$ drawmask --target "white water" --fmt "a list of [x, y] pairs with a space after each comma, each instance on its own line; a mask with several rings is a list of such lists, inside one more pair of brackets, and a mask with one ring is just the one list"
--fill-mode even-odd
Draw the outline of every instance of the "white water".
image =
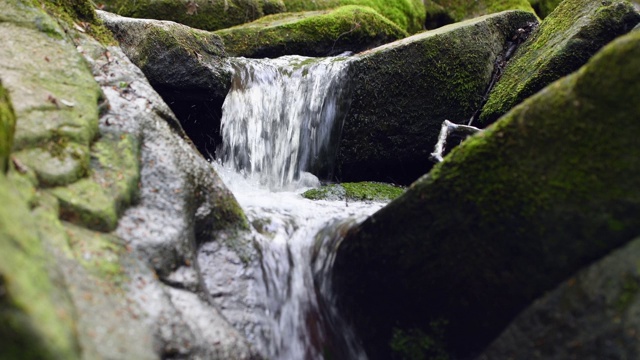
[[276, 59], [251, 59], [237, 58], [232, 62], [235, 72], [231, 89], [224, 102], [221, 126], [223, 145], [216, 156], [226, 164], [246, 173], [259, 174], [261, 183], [275, 189], [286, 187], [298, 179], [302, 170], [331, 169], [341, 124], [349, 104], [347, 81], [348, 58], [344, 57], [317, 59], [294, 56], [287, 56]]
[[381, 208], [383, 203], [348, 203], [344, 201], [310, 201], [300, 195], [306, 187], [318, 183], [317, 178], [304, 170], [331, 166], [344, 114], [348, 107], [348, 90], [345, 85], [348, 60], [335, 58], [316, 60], [299, 57], [286, 57], [273, 60], [256, 60], [238, 59], [234, 66], [236, 71], [232, 89], [224, 102], [222, 124], [223, 146], [218, 155], [222, 162], [213, 165], [236, 197], [256, 230], [261, 257], [262, 276], [257, 287], [269, 320], [263, 335], [255, 337], [256, 345], [271, 359], [323, 359], [325, 354], [332, 354], [333, 358], [366, 359], [355, 337], [340, 317], [334, 305], [329, 276], [340, 235], [351, 225]]

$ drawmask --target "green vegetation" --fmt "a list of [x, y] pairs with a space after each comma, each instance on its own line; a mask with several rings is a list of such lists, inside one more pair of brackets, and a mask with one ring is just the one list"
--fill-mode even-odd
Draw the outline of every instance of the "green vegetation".
[[15, 115], [6, 89], [5, 89], [0, 82], [0, 173], [3, 173], [7, 171], [9, 163], [9, 157], [11, 150], [15, 128]]
[[[225, 0], [216, 1], [196, 0], [184, 1], [174, 0], [166, 1], [144, 0], [104, 0], [105, 10], [124, 16], [130, 17], [174, 21], [192, 27], [204, 30], [213, 31], [253, 21], [263, 16], [263, 0]], [[271, 11], [275, 9], [272, 5], [277, 5], [277, 1], [268, 1], [269, 5], [265, 3], [266, 9]]]
[[557, 7], [555, 11], [542, 22], [540, 26], [520, 48], [506, 67], [502, 76], [492, 91], [487, 102], [483, 107], [480, 119], [484, 125], [490, 124], [516, 105], [554, 81], [578, 69], [603, 46], [618, 36], [624, 34], [640, 21], [640, 13], [626, 1], [620, 0], [609, 2], [605, 5], [600, 2], [581, 0], [566, 0]]
[[364, 201], [390, 201], [400, 196], [404, 192], [404, 188], [388, 184], [373, 182], [361, 182], [357, 183], [344, 183], [340, 184], [326, 185], [316, 189], [308, 190], [301, 195], [307, 199], [316, 200], [337, 200]]
[[103, 44], [108, 45], [113, 45], [117, 43], [109, 30], [104, 27], [104, 25], [96, 15], [93, 2], [89, 0], [29, 0], [46, 9], [48, 13], [57, 19], [68, 28], [75, 29], [81, 32], [85, 32], [90, 35]]
[[273, 57], [292, 54], [312, 56], [324, 56], [337, 54], [348, 50], [356, 52], [408, 36], [406, 32], [371, 8], [359, 6], [344, 6], [333, 10], [298, 13], [278, 14], [264, 17], [252, 23], [222, 30], [215, 32], [223, 39], [227, 52], [232, 56], [259, 57]]
[[425, 3], [427, 17], [426, 22], [428, 28], [438, 27], [453, 22], [458, 22], [463, 20], [475, 18], [480, 16], [508, 10], [518, 10], [535, 13], [528, 0], [482, 0], [478, 1], [456, 0], [426, 0]]
[[563, 0], [530, 0], [531, 5], [534, 9], [540, 18], [545, 19]]
[[420, 31], [423, 26], [425, 18], [425, 9], [422, 0], [316, 0], [312, 1], [304, 0], [284, 0], [285, 5], [288, 12], [293, 12], [319, 10], [334, 8], [345, 5], [354, 5], [370, 7], [390, 20], [409, 33], [414, 33]]

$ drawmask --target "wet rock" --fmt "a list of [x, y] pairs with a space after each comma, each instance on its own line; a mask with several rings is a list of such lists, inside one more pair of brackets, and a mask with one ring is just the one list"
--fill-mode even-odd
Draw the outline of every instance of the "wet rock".
[[260, 57], [276, 57], [284, 55], [324, 56], [336, 55], [346, 51], [357, 52], [399, 39], [407, 36], [406, 32], [371, 8], [359, 6], [346, 6], [331, 10], [281, 14], [264, 17], [254, 22], [215, 32], [224, 40], [225, 49], [231, 56]]
[[483, 353], [478, 360], [491, 359], [626, 359], [637, 358], [640, 354], [637, 335], [640, 331], [640, 299], [637, 294], [640, 289], [640, 275], [637, 264], [640, 257], [640, 240], [636, 239], [627, 245], [586, 268], [562, 283], [556, 288], [537, 300], [517, 317], [497, 339]]
[[301, 196], [313, 200], [335, 200], [362, 201], [390, 201], [398, 197], [404, 192], [403, 188], [389, 184], [370, 182], [361, 182], [359, 183], [348, 183], [325, 185], [318, 188], [305, 191]]
[[[126, 0], [106, 0], [102, 2], [104, 10], [124, 16], [145, 19], [168, 20], [180, 23], [194, 28], [212, 31], [250, 22], [264, 15], [263, 8], [267, 3], [271, 5], [275, 1], [255, 0], [223, 0], [219, 1], [197, 0], [182, 1], [178, 0], [142, 0], [133, 2]], [[268, 9], [272, 11], [275, 7], [267, 5]]]
[[640, 230], [640, 196], [636, 180], [640, 174], [640, 162], [636, 155], [640, 149], [635, 134], [639, 129], [640, 103], [636, 100], [640, 91], [640, 33], [633, 32], [607, 46], [577, 72], [554, 83], [512, 110], [494, 125], [467, 139], [429, 173], [414, 183], [407, 192], [351, 231], [340, 246], [336, 257], [334, 280], [342, 299], [343, 313], [350, 314], [373, 358], [385, 352], [395, 328], [403, 334], [424, 334], [417, 337], [431, 346], [425, 353], [434, 354], [444, 349], [460, 357], [476, 355], [527, 305], [579, 269], [635, 237]]
[[512, 11], [474, 19], [416, 35], [358, 54], [351, 65], [353, 93], [351, 107], [345, 120], [338, 155], [338, 174], [342, 181], [377, 181], [408, 184], [427, 172], [431, 166], [429, 155], [437, 141], [438, 134], [443, 120], [448, 119], [457, 123], [466, 123], [481, 105], [483, 96], [490, 82], [495, 63], [517, 30], [535, 19], [534, 15], [526, 12]]
[[606, 2], [586, 0], [568, 0], [561, 3], [550, 16], [543, 21], [538, 28], [517, 51], [506, 67], [503, 74], [490, 94], [487, 102], [483, 107], [480, 119], [483, 126], [491, 123], [516, 105], [554, 81], [576, 70], [581, 66], [603, 46], [615, 38], [628, 32], [640, 21], [640, 13], [628, 1], [610, 1]]
[[[219, 128], [222, 104], [231, 85], [231, 68], [225, 59], [226, 55], [220, 38], [212, 33], [187, 27], [174, 22], [127, 18], [104, 12], [98, 11], [100, 18], [104, 20], [106, 26], [113, 31], [126, 55], [142, 70], [151, 83], [182, 121], [182, 127], [191, 135], [194, 142], [204, 156], [215, 152], [216, 146], [220, 143]], [[127, 82], [121, 82], [118, 86], [127, 87]]]
[[498, 12], [510, 10], [519, 10], [533, 13], [534, 11], [528, 0], [508, 0], [510, 1], [494, 0], [468, 1], [462, 0], [424, 0], [424, 4], [426, 9], [426, 21], [425, 19], [426, 28], [431, 29], [439, 27], [444, 25]]
[[283, 0], [288, 12], [294, 12], [323, 10], [335, 8], [345, 5], [354, 5], [370, 7], [396, 24], [401, 28], [410, 33], [415, 33], [423, 28], [425, 14], [424, 7], [422, 0], [391, 0], [382, 2], [374, 0], [319, 0], [311, 1]]

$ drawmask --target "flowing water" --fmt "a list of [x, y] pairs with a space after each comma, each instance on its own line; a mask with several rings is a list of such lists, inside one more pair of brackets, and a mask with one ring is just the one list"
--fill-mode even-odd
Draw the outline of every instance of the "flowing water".
[[233, 86], [224, 103], [222, 124], [223, 146], [218, 155], [219, 161], [214, 165], [245, 211], [256, 232], [256, 240], [261, 256], [261, 276], [257, 276], [257, 297], [262, 299], [267, 317], [265, 336], [255, 338], [256, 345], [271, 359], [321, 359], [325, 357], [357, 359], [366, 358], [355, 337], [336, 310], [330, 282], [330, 273], [334, 255], [342, 234], [351, 226], [382, 207], [382, 203], [349, 203], [345, 201], [310, 201], [299, 194], [306, 189], [318, 184], [318, 179], [307, 171], [321, 169], [329, 175], [343, 119], [349, 104], [349, 92], [347, 86], [348, 58], [312, 59], [294, 56], [270, 60], [237, 59]]

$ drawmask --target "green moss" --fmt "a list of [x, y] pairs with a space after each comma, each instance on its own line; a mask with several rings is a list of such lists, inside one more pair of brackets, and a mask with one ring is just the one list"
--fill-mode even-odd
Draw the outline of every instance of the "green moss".
[[620, 292], [614, 306], [619, 313], [624, 313], [635, 301], [640, 290], [640, 282], [638, 278], [630, 274], [625, 274], [621, 282], [621, 287]]
[[170, 20], [196, 28], [211, 31], [222, 29], [252, 21], [264, 15], [262, 11], [261, 0], [235, 0], [215, 1], [197, 0], [184, 2], [180, 1], [164, 1], [142, 0], [133, 1], [127, 0], [106, 0], [101, 3], [106, 5], [105, 10], [116, 13], [123, 16], [149, 19]]
[[545, 19], [563, 0], [529, 0], [532, 6], [540, 18]]
[[43, 7], [54, 17], [62, 21], [65, 26], [70, 29], [82, 29], [81, 32], [85, 32], [93, 37], [104, 45], [113, 45], [117, 43], [110, 32], [96, 15], [93, 2], [89, 0], [31, 0], [35, 3]]
[[286, 12], [286, 6], [283, 1], [284, 0], [263, 0], [262, 3], [262, 11], [265, 15], [269, 15], [279, 13]]
[[9, 165], [9, 157], [12, 146], [15, 127], [15, 120], [16, 122], [14, 111], [6, 89], [5, 89], [0, 82], [0, 172], [7, 172]]
[[116, 229], [118, 219], [116, 205], [114, 200], [104, 188], [92, 180], [85, 178], [67, 186], [54, 188], [50, 191], [60, 201], [60, 215], [61, 219], [93, 229], [107, 232]]
[[334, 10], [299, 13], [290, 13], [267, 16], [252, 23], [215, 32], [223, 39], [227, 52], [233, 56], [258, 57], [271, 57], [292, 54], [312, 56], [323, 56], [332, 55], [345, 51], [359, 51], [407, 36], [406, 32], [370, 8], [358, 6], [345, 6]]
[[603, 46], [618, 36], [623, 34], [640, 21], [640, 14], [627, 1], [616, 1], [603, 5], [599, 2], [579, 0], [568, 0], [559, 5], [552, 14], [543, 21], [540, 26], [518, 50], [515, 56], [508, 64], [502, 76], [492, 91], [487, 102], [482, 109], [481, 122], [486, 125], [492, 122], [516, 105], [554, 81], [576, 70]]
[[304, 197], [313, 200], [337, 200], [366, 201], [390, 201], [398, 197], [404, 192], [404, 188], [388, 184], [373, 182], [362, 182], [358, 183], [346, 183], [322, 186], [320, 188], [308, 190], [301, 195]]
[[[334, 270], [346, 278], [343, 285], [354, 297], [354, 304], [362, 304], [375, 295], [382, 307], [402, 298], [404, 306], [388, 316], [386, 325], [421, 323], [423, 328], [439, 316], [449, 319], [447, 344], [451, 350], [482, 348], [500, 332], [524, 306], [582, 267], [635, 237], [640, 230], [640, 193], [637, 182], [640, 171], [640, 143], [635, 135], [640, 131], [640, 103], [632, 101], [640, 91], [640, 33], [632, 32], [608, 45], [577, 72], [554, 83], [516, 107], [489, 128], [463, 142], [427, 175], [414, 183], [405, 194], [372, 216], [344, 240]], [[383, 318], [373, 308], [365, 310]], [[348, 275], [356, 270], [361, 276]], [[363, 274], [377, 274], [370, 279]], [[362, 320], [360, 330], [368, 324]]]
[[443, 21], [452, 20], [449, 22], [456, 22], [498, 12], [509, 10], [518, 10], [535, 13], [528, 0], [487, 0], [477, 1], [455, 0], [426, 0], [425, 4], [427, 11], [427, 18], [435, 26], [443, 25]]
[[124, 282], [126, 278], [120, 259], [126, 252], [126, 248], [120, 239], [112, 235], [91, 231], [65, 222], [64, 227], [69, 240], [69, 245], [73, 253], [76, 260], [90, 273], [102, 280], [116, 286]]
[[61, 303], [65, 300], [64, 292], [51, 279], [47, 268], [50, 258], [39, 238], [37, 230], [38, 226], [34, 221], [25, 203], [13, 189], [12, 184], [0, 173], [0, 200], [3, 205], [0, 209], [0, 358], [7, 359], [78, 359], [80, 350], [75, 338], [75, 328], [73, 314]]
[[45, 187], [65, 185], [72, 183], [85, 176], [89, 165], [89, 154], [85, 146], [63, 142], [53, 142], [49, 144], [48, 148], [37, 148], [27, 149], [16, 152], [13, 156], [22, 164], [33, 170], [37, 176], [40, 185]]

